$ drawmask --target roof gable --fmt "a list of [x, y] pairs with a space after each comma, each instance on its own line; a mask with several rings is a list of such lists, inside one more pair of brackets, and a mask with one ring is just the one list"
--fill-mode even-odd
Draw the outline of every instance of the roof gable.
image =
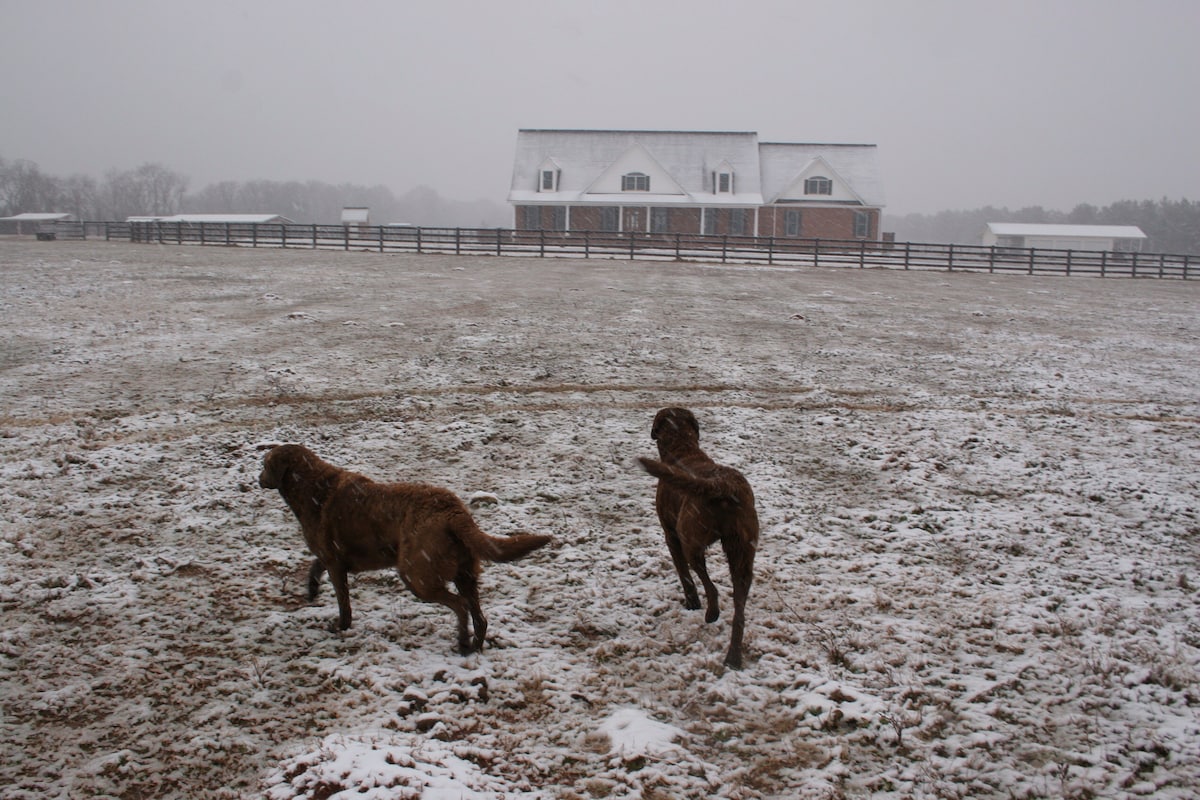
[[[818, 155], [807, 163], [792, 182], [776, 196], [768, 196], [767, 201], [772, 203], [787, 202], [850, 202], [866, 205], [862, 198], [853, 188], [823, 156]], [[811, 178], [828, 178], [831, 182], [831, 192], [827, 194], [811, 194], [806, 191], [806, 182]]]
[[832, 171], [831, 180], [836, 175], [846, 191], [843, 202], [856, 201], [871, 207], [884, 207], [885, 199], [877, 162], [877, 147], [873, 145], [851, 144], [785, 143], [765, 143], [760, 146], [763, 180], [763, 193], [770, 203], [786, 197], [790, 200], [798, 180], [802, 198], [803, 178], [818, 159]]
[[649, 193], [657, 195], [684, 195], [688, 194], [664, 167], [639, 143], [635, 143], [620, 156], [584, 190], [583, 194], [618, 194], [623, 192], [623, 176], [630, 174], [646, 174], [649, 178]]

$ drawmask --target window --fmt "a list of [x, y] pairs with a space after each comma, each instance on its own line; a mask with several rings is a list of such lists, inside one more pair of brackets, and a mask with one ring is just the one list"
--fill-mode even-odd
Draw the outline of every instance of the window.
[[869, 238], [871, 234], [871, 216], [868, 212], [856, 211], [854, 218], [854, 236], [857, 238]]
[[703, 224], [703, 232], [706, 234], [716, 234], [718, 226], [719, 209], [708, 208], [703, 210], [704, 221]]
[[669, 229], [669, 208], [651, 208], [650, 229], [652, 233], [666, 233]]
[[622, 191], [639, 191], [648, 192], [650, 189], [650, 179], [647, 174], [634, 172], [622, 176]]
[[555, 170], [543, 170], [541, 173], [541, 191], [556, 191], [556, 179], [557, 175]]
[[832, 195], [832, 180], [826, 177], [816, 176], [805, 180], [804, 187], [804, 191], [806, 195]]
[[731, 209], [729, 212], [729, 233], [732, 235], [744, 235], [746, 226], [746, 209]]
[[549, 229], [555, 231], [566, 231], [566, 206], [551, 206], [551, 222]]
[[600, 208], [600, 230], [607, 232], [615, 232], [619, 230], [619, 208], [614, 206]]
[[723, 171], [714, 173], [714, 189], [715, 193], [732, 193], [733, 189], [733, 176], [731, 172]]
[[526, 206], [524, 210], [524, 227], [528, 230], [540, 230], [542, 226], [541, 216], [541, 207], [537, 206]]
[[801, 234], [801, 213], [799, 209], [789, 209], [785, 211], [784, 221], [785, 223], [785, 236], [790, 237], [799, 237]]

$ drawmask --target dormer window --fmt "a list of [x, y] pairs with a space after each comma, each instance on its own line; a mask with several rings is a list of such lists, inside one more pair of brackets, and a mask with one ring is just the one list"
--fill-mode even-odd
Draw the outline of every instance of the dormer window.
[[622, 175], [622, 191], [633, 191], [648, 192], [650, 189], [650, 177], [644, 173], [636, 172]]
[[807, 195], [832, 195], [832, 180], [826, 177], [820, 176], [807, 178], [804, 183], [804, 193]]
[[731, 172], [725, 171], [714, 173], [714, 191], [718, 194], [729, 194], [733, 192], [733, 176]]
[[559, 175], [559, 171], [552, 169], [542, 169], [541, 174], [539, 191], [546, 192], [554, 192], [558, 190]]

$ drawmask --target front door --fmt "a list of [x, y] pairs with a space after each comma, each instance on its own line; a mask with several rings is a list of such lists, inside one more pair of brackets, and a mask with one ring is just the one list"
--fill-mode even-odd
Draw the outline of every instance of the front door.
[[644, 232], [646, 228], [645, 210], [640, 207], [624, 207], [623, 211], [622, 232]]

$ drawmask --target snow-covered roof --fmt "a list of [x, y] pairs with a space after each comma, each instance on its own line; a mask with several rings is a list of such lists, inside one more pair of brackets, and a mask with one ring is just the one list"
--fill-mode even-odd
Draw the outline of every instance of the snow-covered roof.
[[189, 223], [193, 224], [210, 223], [251, 224], [291, 222], [288, 218], [274, 214], [179, 214], [163, 217], [131, 217], [128, 221], [157, 221], [173, 223]]
[[840, 178], [864, 205], [882, 207], [886, 202], [879, 173], [876, 146], [867, 144], [764, 143], [759, 148], [762, 162], [763, 192], [768, 202], [776, 201], [814, 161], [821, 160], [836, 174], [825, 176], [835, 180]]
[[1, 218], [0, 221], [25, 222], [41, 222], [62, 221], [72, 219], [73, 215], [68, 213], [53, 213], [28, 212]]
[[[757, 206], [772, 202], [799, 179], [807, 166], [820, 156], [847, 188], [847, 202], [883, 206], [883, 193], [878, 174], [875, 145], [760, 144], [756, 132], [522, 129], [518, 133], [509, 201], [513, 203], [629, 203], [632, 195], [613, 185], [615, 174], [626, 170], [650, 173], [652, 193], [637, 193], [638, 202], [650, 205], [708, 204]], [[733, 192], [714, 193], [712, 173], [729, 170], [733, 175]], [[540, 191], [540, 173], [548, 164], [559, 171], [555, 191]]]
[[992, 233], [999, 236], [1038, 236], [1061, 237], [1118, 238], [1144, 239], [1148, 237], [1138, 226], [1093, 225], [1011, 223], [987, 223], [987, 229]]
[[[736, 195], [722, 195], [721, 202], [730, 203], [760, 204], [757, 134], [749, 132], [621, 131], [617, 130], [520, 130], [518, 136], [510, 198], [514, 202], [568, 202], [582, 200], [585, 193], [592, 202], [607, 202], [606, 192], [597, 190], [596, 182], [626, 155], [634, 161], [642, 154], [669, 176], [678, 191], [641, 195], [641, 199], [653, 204], [694, 203], [717, 199], [711, 190], [709, 173], [726, 161], [736, 176]], [[540, 167], [548, 159], [553, 159], [561, 170], [557, 192], [537, 192]], [[628, 202], [628, 194], [619, 198]]]

